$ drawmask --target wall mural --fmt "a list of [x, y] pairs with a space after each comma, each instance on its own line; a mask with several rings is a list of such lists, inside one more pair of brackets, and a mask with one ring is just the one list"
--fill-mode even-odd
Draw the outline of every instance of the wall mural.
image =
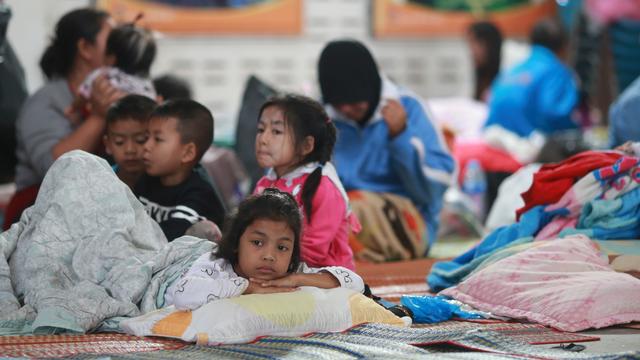
[[554, 0], [374, 0], [373, 7], [373, 34], [377, 37], [419, 37], [442, 36], [462, 36], [470, 24], [480, 19], [493, 21], [503, 32], [507, 36], [527, 36], [534, 23], [541, 18], [555, 14], [556, 5]]
[[107, 11], [119, 21], [132, 21], [138, 14], [143, 13], [140, 25], [159, 31], [174, 34], [197, 35], [195, 34], [214, 35], [297, 35], [301, 33], [302, 25], [302, 0], [96, 0], [97, 7]]

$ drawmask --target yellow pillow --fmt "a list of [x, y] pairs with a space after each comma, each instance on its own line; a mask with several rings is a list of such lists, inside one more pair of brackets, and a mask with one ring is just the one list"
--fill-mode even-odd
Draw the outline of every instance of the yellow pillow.
[[243, 295], [239, 297], [213, 301], [193, 311], [181, 311], [170, 307], [151, 312], [142, 316], [121, 321], [120, 327], [127, 333], [139, 336], [157, 336], [177, 338], [190, 342], [196, 342], [200, 344], [224, 344], [249, 342], [261, 336], [299, 336], [313, 332], [340, 332], [359, 324], [367, 322], [383, 323], [400, 326], [407, 326], [402, 320], [364, 295], [345, 288], [321, 289], [310, 287], [304, 287], [297, 291], [288, 293]]

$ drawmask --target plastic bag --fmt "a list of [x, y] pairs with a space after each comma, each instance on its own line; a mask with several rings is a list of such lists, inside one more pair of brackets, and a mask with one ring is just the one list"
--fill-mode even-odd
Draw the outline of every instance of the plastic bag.
[[410, 309], [413, 313], [413, 323], [435, 323], [448, 320], [453, 317], [468, 319], [478, 319], [484, 317], [478, 313], [461, 309], [462, 304], [454, 300], [450, 300], [439, 296], [411, 296], [405, 295], [401, 297], [401, 304]]

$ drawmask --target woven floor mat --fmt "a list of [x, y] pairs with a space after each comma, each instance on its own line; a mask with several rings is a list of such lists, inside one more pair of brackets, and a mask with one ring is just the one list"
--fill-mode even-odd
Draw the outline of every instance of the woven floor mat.
[[[621, 355], [597, 355], [574, 353], [556, 349], [547, 349], [534, 346], [493, 331], [461, 329], [406, 329], [380, 324], [366, 324], [351, 329], [343, 333], [330, 333], [314, 334], [300, 338], [278, 337], [265, 337], [251, 344], [212, 346], [188, 346], [180, 350], [163, 350], [151, 353], [139, 353], [110, 355], [109, 359], [226, 359], [230, 358], [253, 359], [272, 359], [279, 358], [314, 359], [374, 358], [431, 359], [512, 359], [516, 358], [555, 359], [615, 359]], [[445, 343], [457, 346], [460, 352], [442, 353], [428, 347], [417, 347], [408, 345], [413, 342], [434, 343]], [[99, 359], [98, 355], [83, 355], [75, 358], [84, 359]], [[640, 358], [640, 354], [626, 354], [626, 359]], [[470, 349], [482, 352], [469, 352]]]
[[188, 344], [181, 341], [163, 338], [143, 338], [122, 334], [90, 334], [84, 335], [6, 336], [0, 336], [0, 357], [35, 357], [39, 358], [50, 357], [58, 358], [90, 353], [94, 354], [144, 352], [162, 350], [171, 350], [180, 349]]
[[461, 321], [448, 321], [443, 323], [433, 324], [414, 324], [413, 328], [437, 330], [442, 329], [446, 331], [457, 330], [465, 331], [474, 330], [491, 331], [496, 332], [514, 339], [534, 345], [579, 342], [598, 341], [600, 338], [596, 336], [590, 336], [560, 331], [538, 324], [511, 323], [503, 322], [484, 323]]

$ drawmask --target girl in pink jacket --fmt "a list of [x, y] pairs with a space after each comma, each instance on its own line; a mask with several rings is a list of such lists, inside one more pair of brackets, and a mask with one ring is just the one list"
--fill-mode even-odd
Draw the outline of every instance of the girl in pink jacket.
[[260, 111], [255, 147], [258, 164], [263, 168], [268, 169], [267, 174], [258, 181], [254, 193], [261, 193], [267, 188], [275, 188], [292, 194], [301, 208], [304, 215], [303, 234], [301, 244], [301, 260], [314, 267], [329, 266], [341, 266], [354, 270], [353, 253], [349, 245], [349, 231], [360, 232], [360, 225], [356, 217], [351, 213], [347, 196], [333, 165], [329, 162], [336, 139], [336, 129], [322, 106], [311, 98], [295, 95], [284, 95], [270, 100], [263, 104]]

